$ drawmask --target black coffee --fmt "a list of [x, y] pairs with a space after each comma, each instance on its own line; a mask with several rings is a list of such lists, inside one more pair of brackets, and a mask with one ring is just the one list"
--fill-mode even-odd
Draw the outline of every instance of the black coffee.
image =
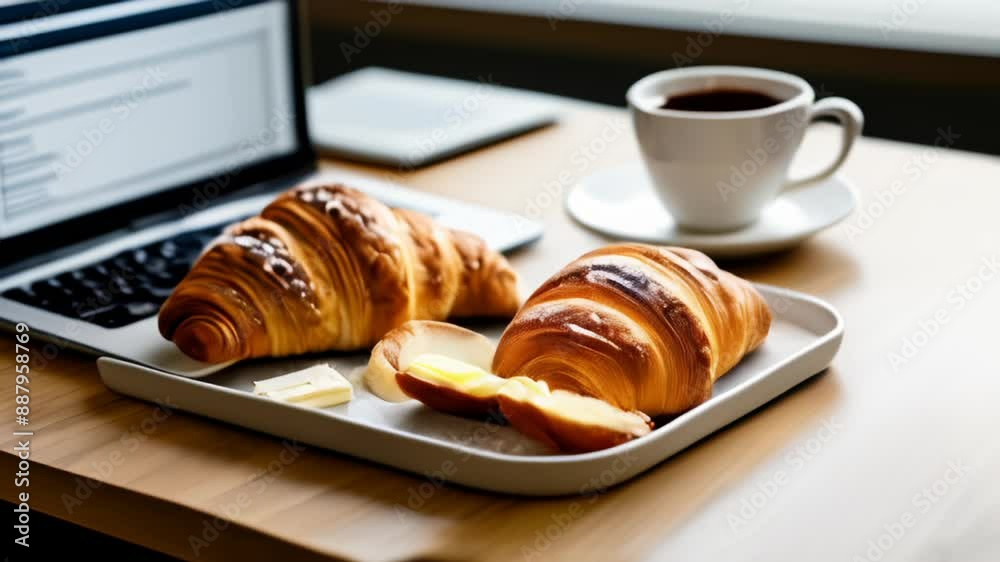
[[670, 96], [662, 107], [664, 109], [691, 111], [704, 111], [717, 112], [755, 110], [772, 106], [784, 101], [767, 94], [751, 90], [733, 89], [715, 89]]

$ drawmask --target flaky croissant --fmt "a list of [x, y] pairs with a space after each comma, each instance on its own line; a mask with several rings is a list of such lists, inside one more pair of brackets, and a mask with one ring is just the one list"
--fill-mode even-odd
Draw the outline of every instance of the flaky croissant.
[[230, 227], [203, 254], [162, 307], [159, 317], [159, 331], [188, 355], [203, 362], [216, 363], [253, 357], [278, 356], [328, 350], [351, 350], [370, 347], [388, 331], [412, 319], [442, 319], [452, 316], [513, 316], [519, 304], [516, 275], [505, 258], [474, 235], [445, 228], [420, 213], [388, 207], [357, 190], [340, 185], [308, 185], [285, 192], [258, 215]]
[[595, 397], [627, 411], [639, 411], [652, 416], [681, 413], [709, 399], [713, 383], [763, 342], [770, 328], [771, 314], [768, 305], [750, 283], [718, 268], [710, 258], [694, 250], [635, 244], [607, 246], [578, 258], [538, 288], [521, 309], [501, 337], [491, 370], [504, 378], [520, 375], [547, 382], [550, 387]]

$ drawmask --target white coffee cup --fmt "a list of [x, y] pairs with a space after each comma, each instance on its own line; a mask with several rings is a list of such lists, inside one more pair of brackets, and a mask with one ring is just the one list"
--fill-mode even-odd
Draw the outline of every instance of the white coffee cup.
[[[830, 97], [814, 102], [814, 91], [804, 79], [783, 72], [746, 67], [702, 66], [675, 69], [654, 73], [638, 81], [628, 90], [627, 98], [646, 169], [660, 199], [680, 226], [694, 230], [723, 231], [738, 229], [754, 222], [768, 203], [782, 193], [831, 176], [843, 164], [863, 126], [863, 114], [856, 104], [844, 98]], [[831, 163], [807, 178], [788, 178], [789, 167], [809, 124], [819, 117], [832, 117], [842, 125], [843, 136], [839, 152]], [[663, 108], [668, 97], [717, 90], [735, 90], [762, 93], [781, 101], [766, 108], [737, 111], [692, 111]]]

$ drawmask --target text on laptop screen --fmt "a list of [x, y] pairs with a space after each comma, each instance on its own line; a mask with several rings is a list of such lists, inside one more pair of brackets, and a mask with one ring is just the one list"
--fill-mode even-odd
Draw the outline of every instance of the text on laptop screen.
[[37, 10], [46, 5], [52, 13], [25, 13], [26, 5], [0, 8], [0, 239], [38, 229], [47, 225], [296, 151], [293, 82], [287, 4], [278, 0], [136, 0], [121, 2], [82, 1], [77, 4], [93, 6], [69, 11], [74, 2], [31, 3]]

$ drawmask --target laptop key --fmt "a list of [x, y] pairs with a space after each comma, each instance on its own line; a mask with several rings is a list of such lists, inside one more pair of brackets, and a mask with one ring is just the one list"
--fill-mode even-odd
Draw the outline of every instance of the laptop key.
[[172, 241], [169, 240], [162, 243], [159, 248], [159, 254], [160, 256], [169, 260], [174, 258], [178, 255], [179, 250], [178, 246]]
[[86, 279], [84, 273], [79, 270], [74, 270], [74, 271], [63, 273], [56, 276], [55, 279], [61, 283], [64, 286], [74, 289], [81, 286], [82, 282]]
[[173, 288], [165, 288], [150, 286], [138, 286], [136, 290], [134, 297], [137, 301], [146, 301], [161, 304], [168, 298], [173, 291]]
[[165, 272], [169, 265], [166, 259], [158, 256], [149, 258], [144, 267], [145, 271], [154, 274]]
[[113, 275], [110, 281], [109, 288], [112, 293], [118, 295], [122, 295], [130, 298], [135, 292], [135, 291], [131, 284], [126, 280], [125, 276], [119, 275]]
[[62, 312], [63, 311], [71, 310], [75, 301], [73, 292], [65, 287], [55, 278], [33, 283], [30, 287], [30, 291], [45, 308]]
[[126, 307], [117, 304], [107, 306], [86, 311], [81, 315], [81, 319], [101, 326], [107, 328], [115, 328], [125, 326], [137, 320], [126, 312]]
[[129, 315], [135, 318], [139, 318], [139, 319], [151, 316], [159, 311], [160, 305], [152, 302], [131, 302], [126, 305], [126, 309]]
[[155, 315], [180, 281], [186, 276], [206, 245], [216, 238], [225, 226], [219, 225], [187, 232], [171, 238], [122, 252], [100, 262], [35, 282], [28, 286], [9, 289], [3, 293], [3, 297], [69, 317], [78, 319], [107, 328], [118, 328]]
[[85, 275], [89, 278], [97, 280], [104, 279], [108, 277], [111, 274], [106, 265], [101, 262], [83, 270]]
[[137, 272], [140, 265], [133, 261], [130, 255], [125, 254], [114, 257], [111, 262], [112, 268], [112, 278], [116, 274], [123, 276], [134, 276]]
[[137, 275], [136, 280], [137, 285], [144, 288], [149, 288], [172, 289], [178, 283], [180, 279], [172, 275], [166, 271], [161, 271], [157, 272], [144, 272]]
[[106, 283], [102, 281], [86, 278], [84, 278], [80, 283], [80, 285], [88, 290], [88, 292], [103, 287]]

